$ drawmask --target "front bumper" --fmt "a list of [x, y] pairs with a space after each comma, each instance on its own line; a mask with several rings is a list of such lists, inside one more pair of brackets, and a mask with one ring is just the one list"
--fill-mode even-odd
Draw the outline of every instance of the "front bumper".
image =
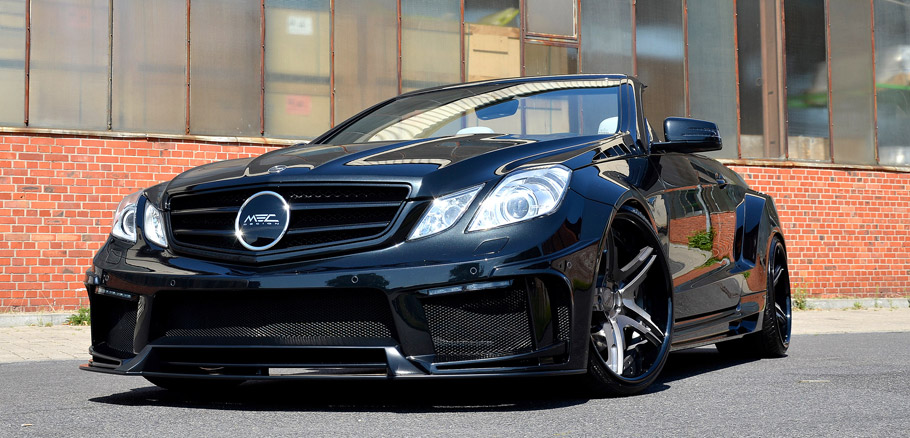
[[[440, 246], [440, 239], [426, 239], [356, 254], [270, 266], [237, 266], [148, 250], [141, 241], [129, 249], [112, 240], [98, 254], [85, 280], [92, 308], [92, 360], [81, 369], [124, 375], [249, 379], [478, 377], [485, 376], [570, 374], [585, 372], [589, 339], [593, 278], [605, 219], [581, 223], [582, 212], [573, 215], [543, 218], [535, 229], [516, 227], [491, 235], [460, 238]], [[611, 212], [608, 206], [597, 206], [601, 219]], [[540, 228], [554, 230], [546, 239], [540, 240]]]

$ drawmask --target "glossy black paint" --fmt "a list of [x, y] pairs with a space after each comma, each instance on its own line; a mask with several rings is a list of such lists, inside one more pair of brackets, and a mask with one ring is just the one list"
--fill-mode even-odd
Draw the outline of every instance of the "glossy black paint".
[[[553, 81], [605, 79], [621, 82], [619, 133], [611, 135], [523, 137], [487, 134], [350, 145], [329, 144], [334, 136], [384, 103], [341, 123], [312, 143], [279, 150], [255, 158], [218, 162], [196, 168], [147, 190], [138, 207], [140, 229], [147, 201], [167, 213], [170, 199], [181, 194], [212, 193], [240, 187], [283, 187], [298, 184], [406, 184], [411, 190], [388, 232], [377, 238], [332, 246], [219, 257], [181, 246], [162, 248], [144, 240], [142, 230], [135, 245], [111, 238], [97, 254], [85, 280], [95, 321], [113, 298], [104, 291], [124, 292], [134, 302], [135, 326], [93, 327], [93, 360], [82, 369], [120, 374], [222, 378], [227, 376], [165, 366], [195, 350], [212, 353], [207, 360], [197, 354], [194, 364], [210, 366], [242, 359], [243, 378], [395, 378], [567, 374], [585, 372], [589, 347], [594, 276], [605, 233], [615, 212], [625, 205], [639, 210], [651, 222], [669, 259], [676, 311], [673, 348], [695, 347], [759, 330], [764, 302], [768, 245], [774, 235], [783, 237], [771, 198], [748, 188], [740, 176], [710, 158], [654, 147], [648, 140], [641, 104], [641, 85], [634, 78], [612, 75], [573, 76], [513, 79], [455, 86], [471, 87]], [[171, 344], [153, 335], [157, 294], [191, 294], [195, 291], [247, 292], [253, 308], [259, 291], [284, 291], [304, 297], [327, 289], [341, 296], [361, 290], [380, 291], [387, 300], [396, 337], [369, 345], [317, 341], [295, 345], [243, 345]], [[517, 354], [461, 361], [438, 362], [425, 311], [428, 289], [453, 285], [484, 284], [508, 280], [527, 297], [531, 350]], [[480, 202], [506, 174], [517, 169], [557, 163], [573, 170], [566, 198], [554, 213], [525, 222], [482, 231], [465, 231]], [[482, 183], [483, 187], [462, 218], [451, 228], [430, 237], [408, 241], [407, 236], [434, 198]], [[374, 370], [370, 372], [270, 376], [265, 369], [327, 367]], [[712, 235], [731, 244], [722, 252], [694, 247], [685, 240], [695, 234]], [[555, 310], [564, 296], [571, 323], [564, 338], [560, 334]], [[104, 342], [125, 335], [130, 351], [104, 350]], [[393, 101], [428, 92], [420, 91], [397, 97]], [[465, 296], [482, 298], [482, 292], [464, 292]], [[671, 122], [689, 127], [699, 125], [678, 120]]]

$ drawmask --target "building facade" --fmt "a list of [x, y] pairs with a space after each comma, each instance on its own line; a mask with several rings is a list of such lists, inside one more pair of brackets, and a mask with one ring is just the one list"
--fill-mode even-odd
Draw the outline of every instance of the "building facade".
[[644, 108], [659, 137], [663, 118], [683, 115], [717, 122], [725, 147], [712, 155], [742, 174], [754, 188], [774, 195], [784, 223], [795, 293], [812, 297], [889, 297], [910, 295], [910, 2], [899, 0], [33, 0], [0, 0], [0, 312], [69, 309], [87, 305], [81, 281], [93, 254], [107, 238], [114, 208], [124, 195], [168, 179], [187, 168], [217, 160], [249, 156], [310, 139], [367, 106], [409, 90], [450, 83], [514, 76], [571, 73], [623, 73], [637, 75], [646, 85]]

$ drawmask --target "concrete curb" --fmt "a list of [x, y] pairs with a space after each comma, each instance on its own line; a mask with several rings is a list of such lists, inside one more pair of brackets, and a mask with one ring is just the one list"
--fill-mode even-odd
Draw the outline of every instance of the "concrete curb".
[[12, 327], [31, 326], [35, 325], [40, 326], [44, 326], [49, 324], [56, 325], [62, 325], [74, 312], [68, 313], [8, 313], [0, 314], [0, 327]]
[[807, 299], [807, 309], [830, 310], [850, 309], [859, 308], [871, 309], [878, 308], [906, 308], [910, 307], [910, 298], [881, 298], [879, 299]]

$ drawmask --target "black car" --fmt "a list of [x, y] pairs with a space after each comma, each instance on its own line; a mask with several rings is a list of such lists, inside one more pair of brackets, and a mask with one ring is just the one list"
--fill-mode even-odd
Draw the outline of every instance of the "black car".
[[577, 75], [496, 80], [410, 92], [379, 104], [343, 122], [310, 143], [277, 150], [255, 158], [219, 162], [192, 169], [169, 181], [128, 196], [117, 208], [112, 233], [85, 277], [92, 317], [92, 359], [83, 370], [141, 376], [167, 389], [230, 385], [250, 379], [394, 379], [588, 374], [590, 388], [600, 394], [630, 394], [643, 390], [657, 378], [670, 351], [717, 343], [722, 351], [781, 357], [788, 348], [791, 324], [790, 292], [784, 238], [772, 198], [750, 189], [738, 174], [697, 152], [722, 148], [716, 124], [692, 119], [669, 118], [664, 121], [665, 142], [657, 142], [642, 110], [642, 86], [635, 78], [619, 75]]

